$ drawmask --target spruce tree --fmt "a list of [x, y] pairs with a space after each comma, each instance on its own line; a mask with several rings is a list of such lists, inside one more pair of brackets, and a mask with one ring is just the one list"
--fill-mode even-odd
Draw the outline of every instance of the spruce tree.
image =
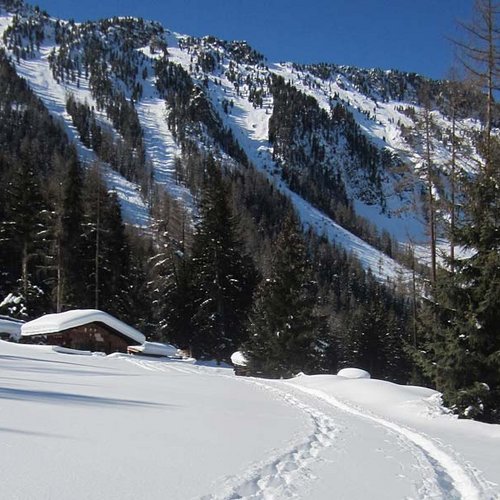
[[100, 175], [99, 167], [90, 170], [87, 174], [84, 186], [84, 223], [83, 246], [84, 258], [81, 264], [84, 271], [86, 288], [85, 305], [91, 307], [105, 310], [122, 318], [127, 318], [127, 299], [128, 289], [126, 277], [129, 269], [129, 249], [121, 216], [120, 207], [116, 193], [107, 193], [104, 183]]
[[445, 400], [460, 416], [492, 422], [500, 422], [500, 337], [497, 332], [500, 321], [500, 147], [498, 138], [492, 133], [494, 114], [494, 92], [498, 87], [499, 68], [498, 47], [498, 5], [491, 0], [476, 0], [475, 5], [476, 21], [461, 25], [470, 36], [468, 43], [456, 42], [461, 51], [460, 57], [466, 69], [478, 79], [478, 83], [486, 92], [484, 125], [476, 146], [483, 161], [468, 160], [476, 174], [462, 178], [463, 201], [461, 205], [460, 217], [453, 226], [452, 242], [466, 250], [467, 256], [460, 258], [453, 255], [448, 259], [448, 270], [442, 270], [438, 281], [424, 300], [421, 317], [420, 333], [423, 341], [416, 353], [416, 358], [424, 373], [443, 395]]
[[191, 352], [196, 351], [198, 345], [192, 343], [198, 338], [193, 321], [195, 315], [196, 307], [195, 299], [196, 297], [196, 291], [193, 285], [192, 265], [185, 255], [176, 255], [171, 262], [172, 266], [171, 271], [168, 275], [168, 279], [163, 290], [162, 327], [163, 325], [162, 333], [164, 338], [181, 349]]
[[83, 205], [82, 196], [83, 182], [81, 168], [76, 157], [76, 151], [71, 147], [66, 164], [66, 174], [63, 183], [62, 224], [61, 246], [63, 274], [62, 301], [62, 308], [77, 308], [83, 305], [85, 293], [82, 283], [84, 282], [81, 263], [84, 258], [82, 247], [83, 239]]
[[194, 302], [196, 310], [193, 317], [194, 335], [192, 341], [192, 352], [195, 357], [214, 358], [218, 360], [228, 359], [231, 354], [246, 338], [245, 326], [247, 317], [247, 312], [251, 304], [256, 275], [252, 260], [244, 254], [241, 242], [238, 237], [236, 221], [229, 204], [230, 198], [229, 187], [223, 179], [220, 168], [211, 157], [207, 159], [206, 166], [206, 175], [200, 208], [200, 219], [194, 236], [192, 253]]
[[290, 376], [301, 371], [310, 371], [315, 369], [317, 364], [317, 345], [320, 323], [315, 311], [316, 299], [316, 284], [312, 279], [312, 271], [306, 246], [296, 216], [290, 214], [285, 221], [281, 232], [276, 239], [274, 256], [272, 260], [270, 276], [262, 281], [250, 317], [248, 342], [244, 346], [244, 351], [249, 359], [251, 369], [253, 373], [271, 377], [279, 377]]
[[36, 264], [46, 249], [46, 241], [45, 241], [47, 222], [44, 217], [47, 211], [42, 196], [40, 186], [40, 180], [35, 170], [35, 166], [26, 157], [17, 161], [6, 190], [8, 197], [5, 209], [6, 220], [2, 221], [1, 228], [2, 238], [13, 253], [13, 260], [16, 265], [15, 276], [18, 280], [14, 291], [22, 297], [24, 314], [29, 317], [35, 316], [44, 308], [46, 300], [44, 290], [40, 288], [36, 276], [37, 268]]
[[152, 224], [155, 231], [154, 242], [154, 252], [149, 261], [150, 286], [154, 309], [154, 317], [160, 339], [171, 342], [181, 348], [190, 349], [192, 332], [191, 323], [192, 312], [185, 314], [186, 310], [189, 310], [192, 297], [190, 290], [190, 280], [188, 274], [184, 270], [189, 268], [185, 263], [185, 256], [182, 252], [177, 253], [175, 244], [167, 230], [168, 223], [167, 219], [158, 219]]
[[500, 337], [497, 332], [500, 319], [500, 176], [499, 167], [500, 159], [498, 142], [491, 142], [489, 154], [494, 154], [496, 167], [493, 171], [482, 169], [474, 179], [468, 179], [465, 184], [466, 202], [463, 207], [463, 218], [455, 229], [454, 241], [468, 251], [468, 257], [451, 259], [449, 265], [450, 271], [443, 271], [431, 296], [425, 300], [421, 318], [421, 334], [424, 340], [418, 360], [424, 371], [438, 390], [442, 391], [446, 402], [456, 410], [459, 415], [491, 422], [500, 422]]

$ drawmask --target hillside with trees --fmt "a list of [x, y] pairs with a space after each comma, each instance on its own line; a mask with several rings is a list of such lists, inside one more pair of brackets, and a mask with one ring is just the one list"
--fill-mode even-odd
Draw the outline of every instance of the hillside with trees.
[[[116, 18], [80, 24], [51, 18], [47, 13], [18, 0], [0, 2], [5, 19], [0, 56], [0, 183], [4, 187], [0, 202], [0, 313], [23, 319], [75, 308], [98, 308], [109, 312], [143, 331], [150, 340], [169, 341], [200, 359], [227, 361], [236, 349], [246, 354], [252, 374], [279, 379], [300, 373], [335, 373], [343, 367], [358, 366], [382, 380], [430, 385], [443, 393], [446, 402], [459, 416], [500, 423], [500, 251], [500, 156], [498, 104], [494, 101], [499, 89], [497, 7], [489, 0], [477, 1], [478, 20], [463, 26], [472, 42], [458, 43], [465, 68], [477, 78], [472, 81], [433, 81], [415, 74], [327, 65], [272, 64], [246, 43], [175, 35], [158, 24], [134, 18]], [[110, 189], [105, 172], [111, 172], [141, 200], [150, 219], [141, 226], [123, 209], [130, 199], [123, 189]], [[25, 63], [35, 63], [45, 82], [42, 91]], [[161, 126], [150, 126], [151, 115]]]

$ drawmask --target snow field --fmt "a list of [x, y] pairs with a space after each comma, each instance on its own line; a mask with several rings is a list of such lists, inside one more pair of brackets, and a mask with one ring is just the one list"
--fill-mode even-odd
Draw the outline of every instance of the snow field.
[[368, 498], [376, 500], [417, 499], [499, 499], [500, 426], [458, 421], [446, 413], [439, 403], [439, 394], [429, 389], [402, 386], [372, 379], [350, 379], [338, 376], [303, 376], [287, 381], [235, 377], [230, 369], [199, 364], [192, 360], [159, 360], [123, 355], [62, 354], [49, 346], [29, 346], [0, 342], [0, 466], [3, 472], [0, 487], [0, 498], [26, 500], [34, 498], [71, 499], [104, 498], [111, 500], [143, 498], [153, 499], [295, 499]]
[[274, 450], [287, 447], [291, 436], [307, 432], [308, 422], [300, 412], [294, 412], [267, 393], [249, 387], [242, 392], [238, 380], [180, 370], [182, 363], [155, 363], [164, 370], [146, 370], [119, 357], [66, 355], [36, 348], [1, 344], [0, 349], [0, 464], [2, 471], [0, 499], [25, 500], [34, 498], [67, 499], [105, 498], [109, 500], [147, 498], [152, 500], [198, 498], [214, 490], [214, 480], [230, 475], [239, 476], [246, 468], [246, 464], [254, 463]]

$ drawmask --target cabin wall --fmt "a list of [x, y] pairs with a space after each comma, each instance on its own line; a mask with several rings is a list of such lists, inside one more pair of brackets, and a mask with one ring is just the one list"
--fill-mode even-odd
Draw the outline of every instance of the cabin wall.
[[126, 353], [128, 345], [135, 343], [130, 339], [126, 340], [104, 326], [96, 323], [91, 323], [60, 332], [33, 336], [23, 338], [23, 343], [45, 343], [73, 349], [101, 352], [108, 354], [115, 352], [121, 352]]

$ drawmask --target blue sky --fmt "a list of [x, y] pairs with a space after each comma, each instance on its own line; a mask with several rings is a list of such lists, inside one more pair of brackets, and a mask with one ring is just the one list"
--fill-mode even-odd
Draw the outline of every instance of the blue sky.
[[245, 39], [271, 61], [292, 61], [301, 63], [328, 62], [366, 67], [393, 68], [421, 73], [434, 78], [444, 78], [453, 62], [453, 49], [447, 37], [457, 37], [456, 21], [470, 19], [473, 0], [174, 0], [39, 0], [37, 4], [54, 16], [80, 21], [118, 15], [132, 15], [160, 21], [165, 27], [178, 32], [198, 36], [210, 34], [226, 39]]

